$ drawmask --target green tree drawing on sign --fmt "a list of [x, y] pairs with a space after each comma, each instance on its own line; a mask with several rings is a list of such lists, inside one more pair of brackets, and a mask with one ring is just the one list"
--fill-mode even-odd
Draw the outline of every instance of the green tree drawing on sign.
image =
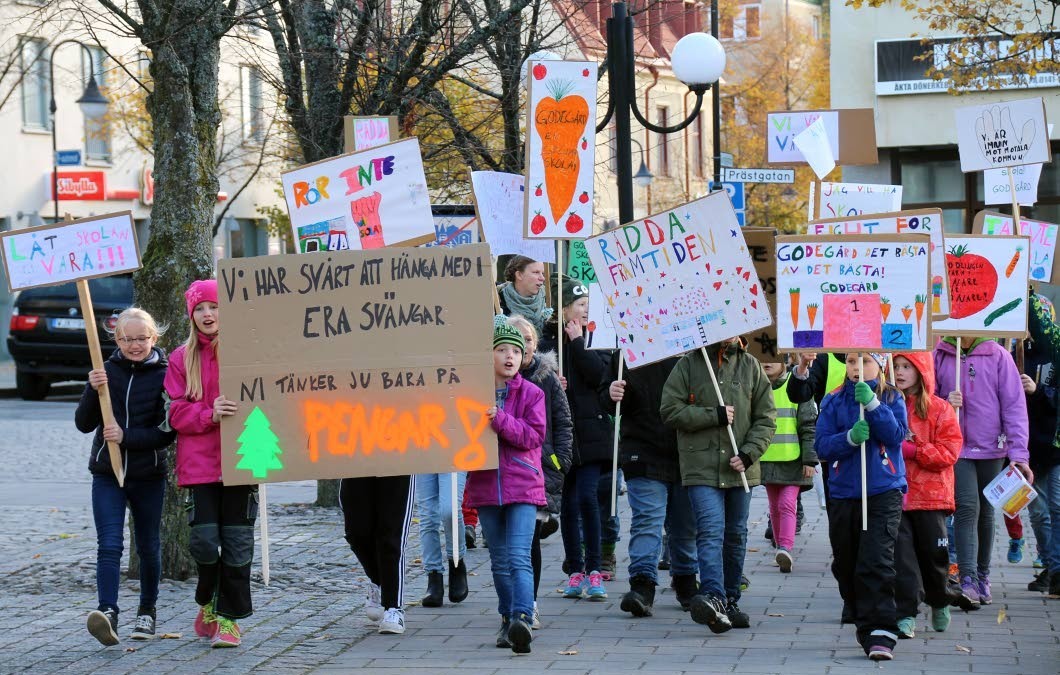
[[244, 430], [239, 437], [240, 448], [237, 452], [242, 458], [235, 467], [238, 469], [251, 471], [255, 479], [265, 479], [269, 470], [275, 471], [283, 469], [283, 465], [280, 461], [278, 456], [284, 453], [278, 444], [278, 438], [271, 430], [271, 424], [269, 420], [259, 407], [255, 407], [244, 423]]

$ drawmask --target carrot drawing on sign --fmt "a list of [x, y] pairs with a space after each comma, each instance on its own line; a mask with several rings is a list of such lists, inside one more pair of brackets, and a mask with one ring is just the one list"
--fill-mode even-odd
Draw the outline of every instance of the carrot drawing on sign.
[[551, 96], [543, 98], [538, 104], [534, 116], [535, 128], [541, 139], [541, 153], [543, 164], [546, 190], [554, 223], [558, 223], [573, 201], [580, 172], [578, 145], [582, 138], [589, 116], [588, 104], [582, 96], [570, 93], [573, 88], [572, 81], [551, 81], [546, 85]]
[[880, 303], [881, 313], [883, 318], [883, 322], [886, 323], [888, 319], [889, 313], [891, 308], [890, 299], [881, 297], [881, 305]]
[[906, 321], [908, 322], [913, 312], [913, 309], [907, 305], [900, 309]]
[[790, 306], [790, 311], [793, 328], [797, 330], [798, 327], [800, 288], [789, 288]]
[[809, 320], [810, 325], [810, 329], [813, 330], [819, 306], [817, 303], [811, 303], [807, 305], [807, 313]]
[[1007, 267], [1005, 273], [1006, 278], [1010, 278], [1013, 273], [1019, 260], [1022, 247], [1017, 247], [1016, 250]]
[[920, 328], [926, 303], [926, 296], [922, 294], [917, 294], [915, 298], [916, 327], [918, 336], [920, 335]]

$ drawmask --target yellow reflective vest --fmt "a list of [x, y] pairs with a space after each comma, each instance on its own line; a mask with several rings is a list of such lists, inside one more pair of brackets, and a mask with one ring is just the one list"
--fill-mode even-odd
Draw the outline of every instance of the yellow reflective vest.
[[[774, 402], [776, 409], [776, 430], [771, 443], [761, 458], [760, 462], [784, 462], [798, 459], [801, 454], [801, 447], [798, 434], [798, 404], [791, 401], [788, 395], [786, 386], [781, 386], [773, 389]], [[833, 369], [829, 367], [829, 375]]]

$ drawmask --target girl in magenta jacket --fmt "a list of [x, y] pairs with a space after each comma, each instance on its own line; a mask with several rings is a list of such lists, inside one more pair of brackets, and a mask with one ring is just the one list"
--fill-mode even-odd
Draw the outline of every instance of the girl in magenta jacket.
[[516, 653], [529, 653], [530, 649], [534, 596], [531, 546], [536, 522], [537, 508], [546, 504], [544, 481], [541, 463], [541, 449], [546, 430], [545, 396], [537, 386], [523, 379], [519, 373], [523, 358], [524, 340], [520, 331], [505, 322], [494, 329], [494, 358], [497, 404], [486, 411], [499, 442], [499, 469], [469, 473], [465, 496], [466, 505], [478, 508], [479, 520], [489, 544], [491, 568], [498, 597], [502, 623], [497, 639], [497, 647], [509, 647]]
[[193, 281], [185, 294], [191, 325], [189, 339], [172, 353], [164, 385], [170, 400], [168, 422], [177, 433], [176, 465], [178, 485], [189, 488], [187, 508], [191, 529], [189, 549], [198, 566], [198, 582], [195, 597], [200, 609], [193, 628], [199, 636], [210, 638], [213, 647], [234, 647], [240, 645], [241, 635], [237, 620], [251, 615], [250, 569], [254, 550], [253, 529], [258, 510], [257, 486], [226, 486], [222, 485], [220, 419], [236, 412], [237, 404], [220, 394], [217, 353], [219, 332], [217, 280]]

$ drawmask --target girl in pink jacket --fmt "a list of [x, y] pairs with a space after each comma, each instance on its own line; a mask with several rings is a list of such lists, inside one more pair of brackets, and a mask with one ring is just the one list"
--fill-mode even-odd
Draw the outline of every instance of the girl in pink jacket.
[[195, 597], [200, 609], [193, 628], [199, 636], [210, 638], [213, 647], [237, 647], [242, 639], [236, 620], [252, 615], [250, 574], [254, 548], [254, 526], [258, 511], [258, 494], [256, 485], [226, 486], [222, 484], [220, 418], [236, 413], [237, 404], [220, 394], [217, 353], [219, 334], [218, 293], [216, 280], [194, 281], [185, 294], [191, 325], [189, 339], [172, 353], [164, 385], [170, 401], [168, 416], [169, 424], [177, 433], [176, 465], [178, 485], [189, 488], [187, 507], [191, 529], [189, 548], [198, 568], [198, 582]]

